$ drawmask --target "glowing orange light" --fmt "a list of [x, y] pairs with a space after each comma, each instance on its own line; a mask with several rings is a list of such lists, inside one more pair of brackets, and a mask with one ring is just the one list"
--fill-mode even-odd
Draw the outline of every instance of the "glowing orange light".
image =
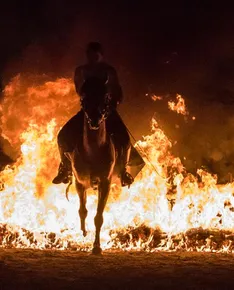
[[[3, 132], [13, 147], [8, 149], [10, 155], [17, 158], [14, 166], [5, 168], [0, 177], [1, 183], [5, 185], [0, 193], [0, 245], [5, 246], [10, 244], [16, 247], [28, 247], [41, 248], [52, 247], [60, 249], [73, 248], [91, 249], [94, 232], [94, 224], [93, 220], [96, 210], [97, 194], [91, 190], [89, 191], [87, 208], [89, 213], [87, 219], [88, 236], [83, 238], [80, 228], [78, 213], [79, 203], [74, 185], [71, 190], [70, 203], [65, 199], [65, 185], [54, 186], [51, 181], [56, 173], [59, 160], [56, 142], [56, 136], [59, 129], [78, 109], [77, 103], [77, 97], [71, 80], [61, 79], [31, 87], [23, 77], [17, 76], [6, 88], [2, 109], [3, 113], [2, 122]], [[202, 170], [198, 170], [199, 182], [196, 177], [186, 174], [180, 159], [171, 154], [171, 143], [155, 119], [152, 119], [152, 134], [144, 137], [138, 143], [148, 157], [144, 160], [147, 164], [130, 189], [117, 187], [113, 185], [104, 215], [104, 223], [101, 235], [103, 249], [118, 248], [128, 250], [136, 249], [155, 250], [173, 250], [182, 248], [188, 250], [215, 250], [211, 245], [212, 236], [208, 238], [201, 246], [195, 238], [195, 243], [191, 245], [188, 240], [188, 236], [201, 229], [215, 231], [219, 230], [232, 231], [234, 222], [234, 183], [223, 185], [217, 185], [217, 178]], [[184, 115], [187, 114], [183, 99], [178, 95], [178, 103], [169, 105], [170, 109], [174, 110]], [[230, 245], [224, 243], [218, 251], [229, 251]], [[138, 239], [134, 238], [132, 230], [139, 231]], [[142, 225], [151, 229], [146, 239], [146, 231]], [[156, 237], [160, 231], [160, 241], [155, 245]], [[120, 235], [125, 237], [122, 241]]]

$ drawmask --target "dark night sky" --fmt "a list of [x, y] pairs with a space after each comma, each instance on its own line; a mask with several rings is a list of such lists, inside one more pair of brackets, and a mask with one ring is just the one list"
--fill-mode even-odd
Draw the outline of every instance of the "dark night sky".
[[[99, 40], [104, 44], [107, 59], [116, 66], [118, 71], [128, 99], [131, 95], [142, 94], [150, 88], [156, 93], [181, 92], [191, 96], [213, 95], [213, 91], [219, 91], [212, 85], [220, 83], [227, 89], [226, 79], [234, 77], [234, 44], [233, 35], [234, 21], [232, 7], [223, 1], [216, 5], [214, 1], [102, 1], [67, 1], [63, 0], [31, 1], [26, 0], [1, 2], [0, 30], [1, 38], [0, 70], [5, 81], [18, 72], [26, 71], [51, 73], [57, 76], [64, 75], [71, 76], [75, 66], [83, 61], [84, 53], [83, 49], [89, 40]], [[225, 81], [221, 76], [225, 74]]]
[[[2, 68], [14, 57], [19, 57], [28, 45], [37, 43], [41, 45], [43, 49], [47, 54], [59, 59], [79, 46], [83, 46], [92, 38], [100, 39], [105, 45], [111, 59], [120, 60], [138, 71], [144, 70], [144, 74], [150, 75], [156, 71], [155, 67], [174, 51], [178, 52], [182, 63], [187, 62], [195, 54], [199, 62], [208, 53], [217, 37], [226, 33], [231, 35], [233, 24], [232, 9], [222, 2], [222, 6], [214, 4], [215, 1], [97, 1], [66, 1], [62, 0], [32, 1], [23, 0], [21, 1], [5, 1], [1, 3], [1, 11], [0, 28], [2, 42], [0, 63]], [[72, 51], [74, 55], [80, 53]]]

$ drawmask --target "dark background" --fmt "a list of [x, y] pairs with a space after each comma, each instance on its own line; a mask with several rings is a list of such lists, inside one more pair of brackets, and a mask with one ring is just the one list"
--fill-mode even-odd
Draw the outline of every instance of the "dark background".
[[[216, 123], [224, 116], [226, 108], [232, 106], [234, 93], [234, 19], [231, 1], [164, 1], [67, 1], [63, 0], [31, 1], [9, 1], [1, 2], [0, 33], [1, 37], [0, 56], [0, 71], [2, 78], [2, 86], [9, 82], [10, 78], [18, 73], [26, 73], [47, 74], [54, 78], [62, 76], [72, 77], [75, 66], [84, 62], [84, 49], [88, 41], [100, 41], [104, 46], [107, 60], [117, 68], [125, 95], [125, 101], [120, 109], [123, 119], [137, 138], [148, 132], [149, 124], [151, 118], [155, 112], [161, 121], [163, 128], [172, 140], [176, 139], [181, 141], [180, 145], [182, 149], [186, 136], [193, 134], [181, 125], [182, 131], [175, 130], [174, 126], [176, 121], [169, 114], [166, 106], [159, 102], [154, 102], [144, 94], [151, 93], [162, 95], [180, 93], [184, 96], [190, 112], [197, 116], [201, 108], [216, 104], [222, 104], [222, 114], [216, 118]], [[200, 122], [208, 123], [201, 116]], [[200, 132], [195, 130], [195, 134]]]
[[70, 74], [75, 65], [83, 61], [83, 50], [87, 42], [91, 40], [98, 40], [102, 42], [106, 50], [107, 59], [116, 66], [123, 79], [123, 85], [130, 82], [133, 91], [146, 90], [152, 84], [156, 84], [157, 90], [163, 92], [167, 90], [172, 91], [185, 90], [202, 75], [207, 78], [201, 86], [210, 80], [209, 72], [212, 68], [214, 76], [222, 70], [227, 70], [224, 62], [233, 58], [233, 11], [231, 5], [224, 1], [217, 4], [213, 1], [67, 1], [61, 0], [33, 1], [23, 0], [21, 1], [7, 1], [1, 2], [0, 32], [1, 38], [0, 70], [8, 78], [16, 73], [27, 70], [35, 72], [52, 73], [58, 75]]

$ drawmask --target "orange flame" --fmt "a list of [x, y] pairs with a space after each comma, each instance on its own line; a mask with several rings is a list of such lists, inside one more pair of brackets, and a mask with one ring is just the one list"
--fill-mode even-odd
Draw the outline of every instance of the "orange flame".
[[181, 95], [177, 94], [176, 100], [177, 98], [177, 103], [173, 102], [174, 101], [169, 101], [168, 104], [168, 108], [173, 111], [177, 112], [178, 114], [187, 115], [189, 114], [187, 110], [185, 105], [185, 101], [182, 97]]
[[[94, 226], [93, 219], [96, 212], [97, 194], [91, 190], [89, 191], [87, 224], [88, 236], [84, 239], [81, 233], [78, 212], [79, 201], [73, 186], [71, 190], [70, 203], [65, 199], [65, 186], [51, 184], [52, 179], [57, 170], [59, 160], [56, 143], [56, 134], [63, 123], [77, 111], [77, 98], [71, 80], [59, 79], [53, 82], [44, 82], [40, 85], [29, 86], [23, 77], [18, 76], [6, 87], [2, 110], [3, 114], [2, 121], [3, 132], [13, 147], [9, 149], [10, 154], [17, 157], [15, 165], [11, 167], [7, 166], [0, 176], [2, 187], [0, 194], [0, 245], [5, 246], [42, 248], [75, 249], [89, 250], [92, 244], [94, 232]], [[198, 170], [198, 178], [186, 173], [180, 160], [171, 154], [170, 149], [172, 145], [154, 118], [152, 124], [152, 134], [137, 143], [148, 157], [145, 161], [147, 165], [130, 189], [122, 189], [112, 186], [108, 203], [104, 215], [104, 223], [101, 235], [103, 249], [118, 248], [128, 250], [173, 250], [178, 249], [195, 250], [232, 251], [234, 212], [233, 184], [218, 186], [216, 182], [216, 177], [202, 170]], [[216, 237], [218, 231], [222, 231], [223, 242], [218, 243]]]

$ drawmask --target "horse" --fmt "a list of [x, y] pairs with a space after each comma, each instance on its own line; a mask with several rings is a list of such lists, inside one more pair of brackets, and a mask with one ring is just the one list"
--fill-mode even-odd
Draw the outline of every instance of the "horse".
[[110, 96], [107, 92], [106, 82], [103, 82], [95, 78], [90, 78], [85, 81], [82, 87], [81, 106], [84, 112], [83, 125], [83, 135], [78, 142], [74, 151], [72, 152], [66, 152], [65, 155], [71, 160], [73, 174], [75, 177], [75, 183], [80, 202], [79, 214], [83, 236], [86, 236], [87, 232], [86, 231], [85, 220], [87, 216], [86, 199], [86, 189], [93, 188], [98, 190], [98, 199], [97, 212], [94, 221], [96, 229], [92, 252], [94, 254], [101, 254], [102, 250], [100, 244], [100, 233], [103, 222], [103, 214], [110, 190], [111, 183], [114, 172], [117, 167], [117, 149], [111, 137], [107, 132], [106, 127], [106, 120], [111, 111], [111, 100]]

